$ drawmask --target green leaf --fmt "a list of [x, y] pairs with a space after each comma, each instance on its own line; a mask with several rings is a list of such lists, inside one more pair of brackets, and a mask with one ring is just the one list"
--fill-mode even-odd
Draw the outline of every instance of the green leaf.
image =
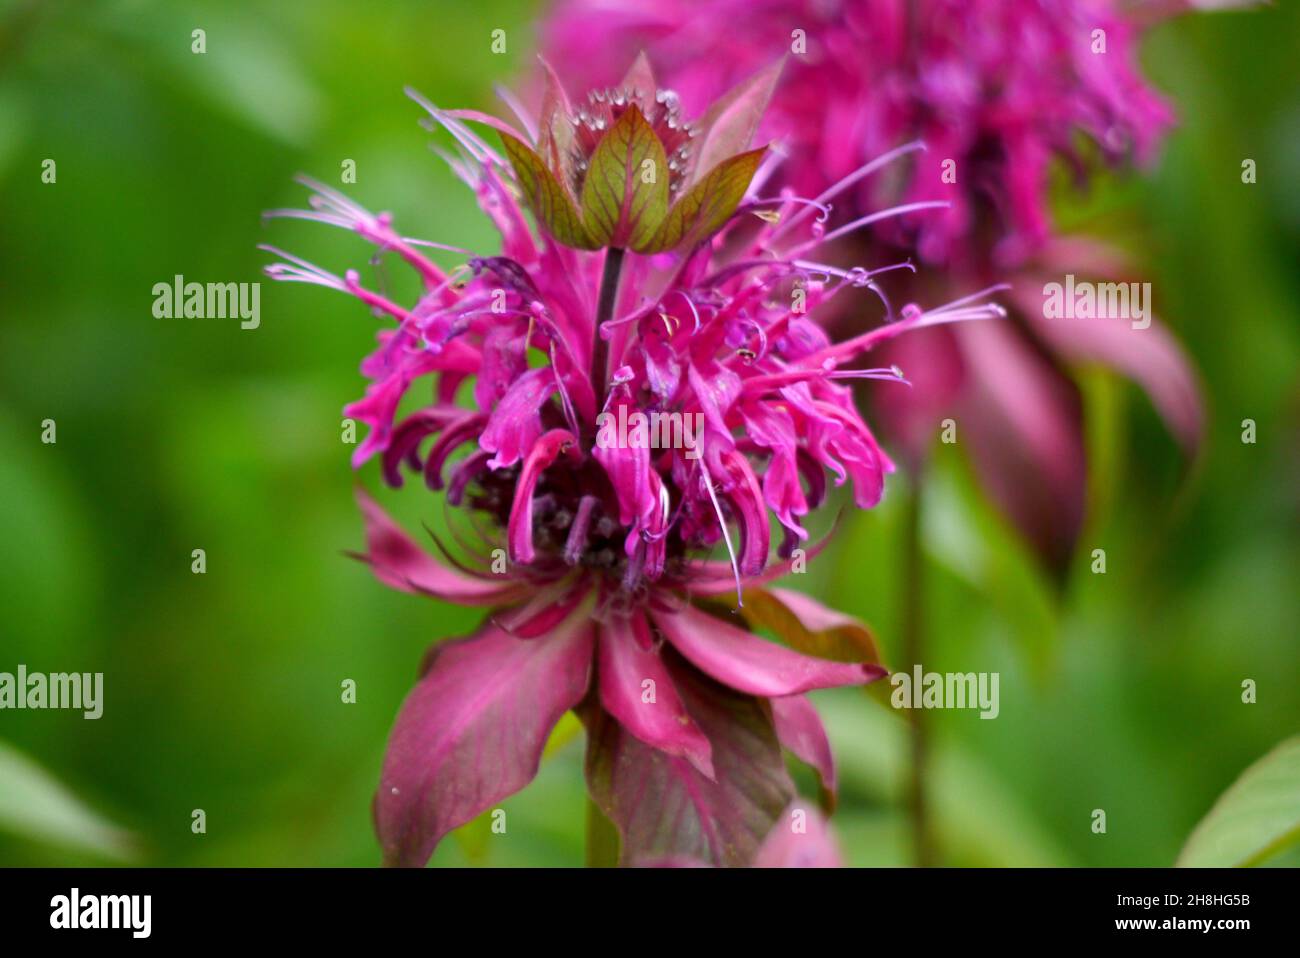
[[594, 151], [581, 193], [582, 221], [589, 235], [598, 245], [639, 249], [654, 237], [668, 211], [668, 166], [664, 147], [637, 105], [631, 103], [605, 134]]
[[126, 860], [131, 858], [132, 840], [130, 835], [99, 816], [41, 766], [6, 743], [0, 741], [0, 829], [26, 838], [83, 852], [90, 852], [113, 859]]
[[505, 133], [499, 134], [526, 203], [533, 212], [542, 227], [557, 240], [566, 245], [584, 249], [598, 249], [601, 245], [592, 241], [584, 228], [578, 211], [567, 187], [561, 184], [536, 153], [520, 140]]
[[766, 150], [762, 148], [727, 158], [677, 200], [669, 211], [658, 232], [649, 243], [632, 248], [641, 253], [658, 252], [682, 246], [692, 247], [722, 228], [734, 214], [746, 191]]
[[1180, 867], [1249, 867], [1261, 864], [1300, 842], [1300, 735], [1285, 741], [1248, 768], [1220, 798], [1191, 834], [1176, 863]]

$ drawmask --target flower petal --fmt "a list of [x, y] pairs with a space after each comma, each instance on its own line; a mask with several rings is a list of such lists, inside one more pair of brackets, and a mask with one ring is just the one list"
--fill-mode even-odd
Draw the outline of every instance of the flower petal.
[[657, 650], [641, 648], [634, 632], [644, 629], [644, 619], [639, 611], [629, 618], [614, 620], [602, 628], [598, 646], [598, 681], [601, 704], [629, 732], [643, 742], [667, 754], [684, 758], [705, 777], [712, 780], [714, 776], [710, 743], [689, 715]]
[[466, 605], [494, 606], [508, 603], [522, 597], [526, 589], [522, 584], [509, 580], [478, 579], [453, 570], [441, 564], [419, 547], [392, 521], [378, 504], [364, 491], [358, 490], [357, 497], [365, 522], [368, 553], [361, 558], [369, 564], [377, 578], [386, 585], [402, 591], [423, 593], [450, 602]]
[[530, 563], [535, 559], [533, 540], [533, 493], [541, 472], [551, 465], [562, 452], [576, 453], [576, 441], [571, 433], [563, 429], [553, 429], [538, 439], [528, 452], [516, 486], [515, 495], [508, 522], [507, 534], [511, 557], [515, 562]]
[[837, 780], [833, 754], [824, 726], [816, 710], [806, 696], [797, 695], [770, 699], [776, 733], [783, 747], [817, 772], [824, 795], [823, 803], [829, 812], [833, 810], [837, 800]]
[[813, 689], [866, 683], [887, 674], [883, 668], [872, 664], [834, 662], [801, 654], [769, 641], [690, 606], [674, 612], [655, 611], [654, 622], [677, 650], [706, 674], [739, 691], [766, 697], [791, 695]]
[[588, 687], [594, 633], [587, 615], [581, 613], [547, 638], [520, 641], [487, 622], [475, 636], [437, 647], [422, 679], [406, 698], [390, 737], [375, 803], [376, 826], [387, 865], [420, 866], [427, 861], [444, 835], [525, 786], [535, 775], [549, 733], [561, 716], [583, 698]]

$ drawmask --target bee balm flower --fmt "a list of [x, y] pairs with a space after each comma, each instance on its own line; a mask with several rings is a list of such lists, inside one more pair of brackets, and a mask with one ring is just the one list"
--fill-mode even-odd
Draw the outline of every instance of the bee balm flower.
[[[280, 250], [269, 276], [348, 292], [388, 322], [361, 368], [371, 386], [346, 412], [371, 427], [353, 462], [378, 458], [392, 487], [413, 473], [476, 529], [435, 561], [363, 495], [368, 564], [392, 588], [490, 610], [474, 635], [435, 645], [393, 728], [375, 804], [376, 827], [388, 863], [422, 865], [444, 835], [523, 787], [534, 776], [549, 732], [565, 711], [577, 710], [588, 730], [588, 792], [620, 833], [624, 863], [678, 858], [725, 865], [750, 864], [794, 793], [782, 747], [816, 769], [826, 792], [834, 794], [834, 769], [824, 731], [806, 691], [868, 682], [885, 674], [868, 629], [800, 594], [766, 585], [815, 553], [804, 519], [825, 501], [828, 483], [851, 484], [857, 506], [875, 506], [892, 465], [857, 412], [846, 384], [865, 377], [899, 381], [898, 370], [857, 367], [861, 354], [905, 330], [996, 315], [997, 307], [961, 301], [929, 313], [913, 306], [836, 344], [809, 315], [833, 300], [879, 292], [878, 277], [900, 267], [842, 269], [814, 258], [819, 239], [777, 229], [799, 206], [791, 198], [698, 194], [703, 208], [733, 210], [717, 231], [686, 229], [682, 245], [654, 255], [570, 248], [552, 226], [530, 229], [518, 197], [529, 195], [531, 166], [509, 163], [456, 114], [427, 107], [458, 143], [448, 160], [502, 234], [500, 254], [473, 255], [447, 273], [380, 215], [311, 180], [311, 209], [273, 212], [347, 228], [411, 265], [424, 284], [418, 301], [406, 306], [366, 287], [352, 270], [341, 277]], [[688, 444], [601, 441], [598, 421], [603, 415], [689, 418], [704, 425]], [[431, 398], [398, 420], [398, 409], [418, 382]], [[610, 237], [639, 228], [618, 218]], [[456, 405], [463, 388], [473, 392], [472, 408]], [[677, 202], [697, 191], [687, 174]], [[772, 518], [784, 536], [773, 550]], [[547, 154], [541, 134], [528, 149]]]

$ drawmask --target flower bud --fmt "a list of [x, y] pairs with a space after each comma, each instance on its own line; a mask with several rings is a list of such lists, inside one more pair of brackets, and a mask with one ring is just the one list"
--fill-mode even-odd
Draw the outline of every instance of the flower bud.
[[524, 198], [545, 232], [562, 244], [583, 249], [626, 248], [642, 254], [692, 247], [718, 232], [734, 215], [767, 149], [747, 149], [779, 74], [779, 62], [723, 95], [696, 123], [683, 122], [676, 94], [659, 88], [643, 53], [617, 88], [591, 91], [581, 108], [572, 108], [553, 72], [547, 69], [547, 84], [535, 147], [497, 127]]

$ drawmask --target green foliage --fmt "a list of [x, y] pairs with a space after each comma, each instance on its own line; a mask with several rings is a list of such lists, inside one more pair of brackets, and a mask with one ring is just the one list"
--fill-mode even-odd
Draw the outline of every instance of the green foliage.
[[134, 858], [131, 836], [82, 803], [70, 790], [37, 764], [4, 742], [0, 742], [0, 781], [5, 785], [0, 791], [0, 830], [29, 840], [87, 853], [120, 863]]
[[1300, 736], [1284, 742], [1246, 770], [1220, 798], [1191, 835], [1178, 860], [1178, 865], [1186, 867], [1254, 866], [1268, 864], [1300, 843]]

